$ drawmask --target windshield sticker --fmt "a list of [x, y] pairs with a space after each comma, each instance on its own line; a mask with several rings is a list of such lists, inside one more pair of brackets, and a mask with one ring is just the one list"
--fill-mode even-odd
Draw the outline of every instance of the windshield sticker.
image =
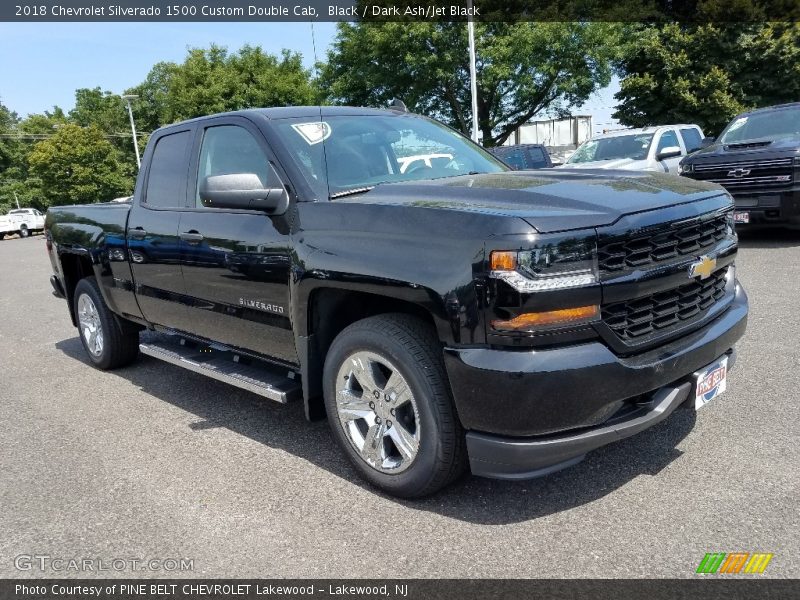
[[331, 126], [326, 122], [315, 121], [315, 122], [296, 124], [292, 124], [292, 128], [300, 134], [309, 145], [315, 145], [329, 138], [331, 134]]
[[731, 124], [728, 131], [734, 131], [744, 126], [748, 119], [748, 117], [740, 117], [735, 121]]

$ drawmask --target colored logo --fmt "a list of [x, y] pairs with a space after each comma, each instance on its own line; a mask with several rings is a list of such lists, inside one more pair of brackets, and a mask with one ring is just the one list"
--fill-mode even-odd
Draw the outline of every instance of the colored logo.
[[703, 399], [707, 401], [713, 398], [717, 392], [717, 389], [725, 378], [726, 372], [726, 365], [723, 364], [705, 375], [698, 385], [697, 395], [702, 395]]
[[752, 574], [763, 574], [774, 555], [771, 553], [754, 553], [742, 552], [726, 553], [720, 552], [718, 553], [706, 553], [704, 557], [697, 568], [696, 573], [703, 574], [714, 574], [718, 573], [733, 574], [747, 573]]
[[689, 270], [689, 277], [692, 278], [699, 277], [701, 280], [706, 279], [711, 275], [715, 268], [717, 263], [716, 259], [708, 256], [701, 256], [698, 261], [691, 264]]

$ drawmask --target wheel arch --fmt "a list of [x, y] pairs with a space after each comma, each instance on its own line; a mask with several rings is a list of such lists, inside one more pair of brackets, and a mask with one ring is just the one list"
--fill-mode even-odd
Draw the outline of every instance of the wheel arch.
[[[324, 419], [325, 412], [322, 390], [323, 369], [326, 355], [335, 337], [349, 325], [365, 318], [382, 314], [395, 313], [408, 314], [418, 318], [432, 327], [443, 345], [447, 339], [448, 325], [444, 314], [437, 314], [422, 302], [396, 296], [389, 296], [371, 291], [333, 287], [317, 287], [308, 296], [304, 318], [304, 326], [297, 337], [297, 350], [301, 368], [301, 375], [306, 417], [310, 420]], [[444, 326], [446, 331], [444, 337], [441, 330]]]

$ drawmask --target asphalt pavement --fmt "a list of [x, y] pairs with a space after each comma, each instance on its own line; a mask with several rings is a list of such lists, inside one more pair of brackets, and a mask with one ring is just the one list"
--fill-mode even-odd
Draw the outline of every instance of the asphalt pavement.
[[[89, 559], [101, 576], [288, 577], [691, 577], [706, 552], [767, 552], [775, 554], [763, 577], [800, 577], [800, 427], [800, 233], [768, 231], [742, 235], [737, 271], [752, 300], [749, 327], [728, 382], [728, 391], [699, 412], [681, 411], [644, 433], [592, 453], [581, 464], [542, 479], [513, 483], [466, 477], [443, 492], [422, 501], [400, 501], [381, 494], [362, 483], [335, 446], [326, 423], [306, 423], [300, 403], [283, 406], [148, 357], [115, 372], [102, 372], [90, 366], [67, 314], [66, 303], [50, 294], [50, 268], [42, 236], [0, 242], [0, 577], [93, 576], [52, 560]], [[191, 561], [192, 571], [175, 571], [170, 559]], [[151, 572], [140, 566], [138, 560], [160, 560]], [[118, 572], [119, 559], [138, 561]]]

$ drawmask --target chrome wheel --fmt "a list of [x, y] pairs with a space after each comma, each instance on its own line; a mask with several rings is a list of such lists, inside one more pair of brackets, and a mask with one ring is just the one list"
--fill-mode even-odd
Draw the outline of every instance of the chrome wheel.
[[89, 352], [95, 356], [101, 356], [103, 349], [103, 333], [102, 326], [99, 314], [94, 302], [87, 294], [80, 294], [78, 301], [78, 316], [80, 331]]
[[404, 377], [391, 362], [373, 352], [359, 351], [348, 356], [339, 369], [336, 384], [336, 404], [339, 421], [350, 443], [368, 465], [381, 472], [388, 473], [400, 473], [410, 466], [418, 454], [420, 435], [420, 421], [416, 401]]

